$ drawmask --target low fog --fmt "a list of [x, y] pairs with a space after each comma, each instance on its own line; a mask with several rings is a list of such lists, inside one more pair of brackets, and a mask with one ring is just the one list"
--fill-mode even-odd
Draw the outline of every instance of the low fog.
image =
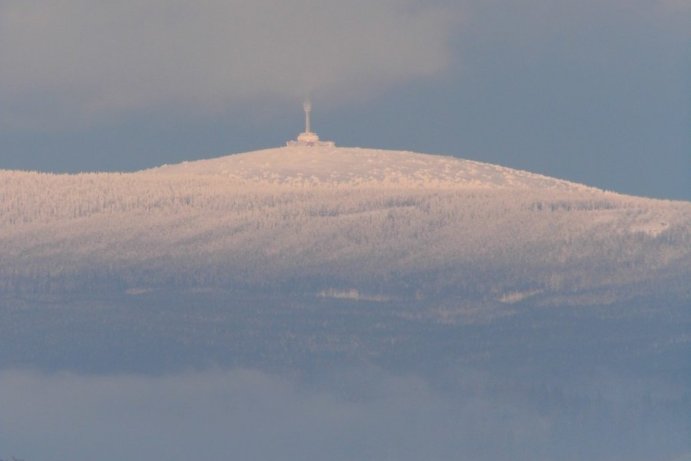
[[153, 377], [140, 375], [93, 376], [16, 371], [0, 372], [0, 457], [59, 461], [145, 459], [186, 460], [190, 459], [301, 460], [558, 460], [685, 460], [691, 457], [689, 442], [689, 395], [665, 383], [621, 380], [611, 376], [588, 377], [563, 387], [532, 388], [468, 370], [456, 372], [445, 383], [432, 383], [415, 376], [394, 375], [370, 368], [340, 370], [318, 376], [272, 374], [254, 370], [214, 370]]

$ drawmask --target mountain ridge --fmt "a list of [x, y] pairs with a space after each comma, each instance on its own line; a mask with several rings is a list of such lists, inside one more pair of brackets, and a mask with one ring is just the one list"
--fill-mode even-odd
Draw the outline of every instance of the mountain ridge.
[[511, 301], [525, 298], [527, 293], [621, 299], [657, 280], [669, 290], [687, 297], [682, 280], [691, 270], [691, 203], [666, 201], [622, 195], [517, 170], [448, 157], [392, 151], [319, 147], [285, 147], [178, 164], [132, 173], [90, 173], [71, 175], [0, 172], [0, 292], [88, 290], [90, 286], [129, 292], [152, 289], [200, 289], [303, 290], [310, 293], [353, 293], [366, 298], [451, 296]]
[[289, 146], [229, 155], [215, 158], [185, 162], [143, 170], [150, 173], [169, 174], [215, 175], [248, 180], [263, 180], [280, 183], [305, 184], [345, 184], [356, 185], [365, 183], [392, 184], [414, 187], [525, 187], [575, 189], [594, 189], [584, 185], [516, 169], [448, 156], [418, 153], [406, 151], [325, 146]]

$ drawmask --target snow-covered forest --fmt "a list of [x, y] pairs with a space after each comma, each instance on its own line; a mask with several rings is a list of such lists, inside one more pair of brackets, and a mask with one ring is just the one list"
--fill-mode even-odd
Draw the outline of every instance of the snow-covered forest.
[[160, 434], [174, 434], [165, 445], [207, 450], [210, 440], [231, 458], [358, 459], [596, 460], [688, 460], [690, 399], [691, 203], [631, 197], [502, 167], [431, 155], [357, 149], [288, 147], [162, 167], [134, 173], [61, 175], [0, 170], [0, 426], [0, 446], [23, 455], [38, 440], [93, 440], [93, 460], [138, 437], [160, 450]]
[[0, 170], [0, 289], [3, 293], [138, 292], [165, 288], [282, 291], [383, 299], [423, 299], [459, 296], [510, 303], [530, 297], [537, 301], [577, 303], [608, 302], [661, 289], [681, 297], [689, 296], [688, 276], [691, 271], [691, 204], [630, 197], [507, 168], [439, 156], [359, 149], [303, 148], [276, 149], [170, 166], [129, 174], [83, 173], [74, 176]]

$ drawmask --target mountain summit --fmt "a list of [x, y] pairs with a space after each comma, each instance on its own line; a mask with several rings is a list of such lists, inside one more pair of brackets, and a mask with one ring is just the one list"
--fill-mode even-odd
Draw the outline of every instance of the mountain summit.
[[436, 187], [466, 189], [474, 188], [489, 189], [546, 189], [584, 191], [591, 189], [582, 185], [500, 166], [445, 156], [422, 154], [411, 152], [313, 145], [297, 145], [233, 155], [217, 158], [164, 166], [147, 171], [160, 174], [182, 174], [223, 176], [231, 179], [301, 185], [349, 185], [354, 187], [366, 185], [373, 186], [389, 185], [404, 188]]

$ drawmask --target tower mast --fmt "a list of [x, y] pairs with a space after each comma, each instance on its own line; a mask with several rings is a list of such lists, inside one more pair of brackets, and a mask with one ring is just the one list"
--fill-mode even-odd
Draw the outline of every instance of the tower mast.
[[303, 103], [303, 107], [305, 114], [305, 133], [311, 133], [311, 109], [312, 111], [311, 102], [308, 100]]
[[307, 146], [330, 147], [336, 147], [333, 141], [320, 141], [319, 136], [311, 130], [311, 116], [312, 106], [310, 100], [308, 99], [303, 103], [303, 107], [305, 115], [305, 131], [299, 134], [296, 140], [287, 141], [287, 146]]

